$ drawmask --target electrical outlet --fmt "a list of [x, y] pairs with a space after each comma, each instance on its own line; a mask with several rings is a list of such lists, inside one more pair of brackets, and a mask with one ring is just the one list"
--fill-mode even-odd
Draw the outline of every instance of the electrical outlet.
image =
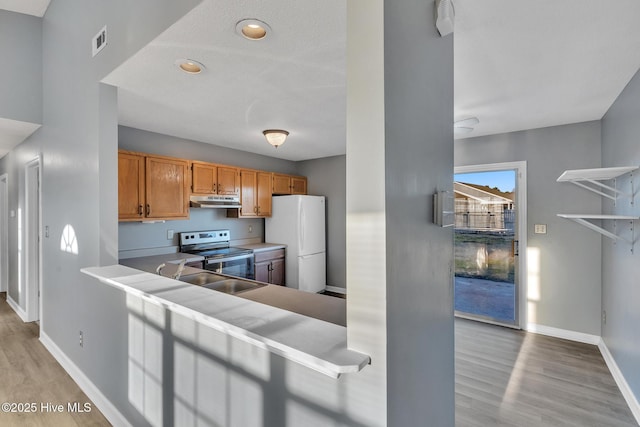
[[83, 347], [83, 331], [79, 331], [79, 346], [82, 347]]
[[602, 313], [602, 321], [603, 325], [606, 325], [606, 320], [607, 322], [606, 315], [606, 310], [603, 310]]
[[167, 239], [169, 240], [173, 239], [174, 235], [174, 230], [167, 230]]
[[535, 224], [534, 227], [534, 233], [537, 234], [546, 234], [547, 232], [547, 228], [546, 224]]
[[248, 232], [251, 233], [252, 233], [253, 229], [253, 228], [250, 224], [248, 227]]

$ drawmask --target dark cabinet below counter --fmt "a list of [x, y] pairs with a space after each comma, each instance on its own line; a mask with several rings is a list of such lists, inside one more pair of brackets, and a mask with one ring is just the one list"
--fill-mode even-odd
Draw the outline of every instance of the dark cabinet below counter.
[[284, 249], [276, 249], [265, 251], [255, 252], [254, 255], [255, 280], [267, 283], [284, 286], [285, 284], [285, 256]]

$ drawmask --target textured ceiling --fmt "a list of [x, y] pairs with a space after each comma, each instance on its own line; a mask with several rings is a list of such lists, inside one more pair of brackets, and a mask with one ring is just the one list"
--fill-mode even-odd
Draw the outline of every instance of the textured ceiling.
[[455, 120], [476, 116], [480, 121], [473, 132], [459, 137], [471, 137], [601, 119], [640, 66], [640, 0], [531, 0], [527, 1], [491, 0], [456, 0], [456, 23], [454, 47], [455, 73]]
[[[331, 0], [319, 2], [297, 2], [292, 0], [252, 1], [236, 1], [206, 0], [103, 80], [119, 87], [119, 124], [252, 152], [292, 160], [323, 157], [345, 153], [345, 120], [346, 108], [345, 89], [346, 5], [345, 0]], [[250, 41], [235, 33], [236, 22], [246, 18], [259, 19], [269, 24], [273, 31], [263, 41]], [[284, 145], [276, 149], [268, 144], [262, 134], [262, 130], [281, 127], [291, 133]], [[197, 75], [185, 74], [174, 64], [178, 58], [193, 59], [205, 65], [205, 71]]]

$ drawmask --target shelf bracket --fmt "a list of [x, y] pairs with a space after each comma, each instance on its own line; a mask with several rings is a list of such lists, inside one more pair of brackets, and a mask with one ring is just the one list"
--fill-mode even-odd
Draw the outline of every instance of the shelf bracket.
[[633, 205], [633, 194], [626, 193], [619, 190], [613, 187], [594, 180], [588, 179], [583, 180], [592, 184], [597, 187], [600, 187], [609, 191], [614, 194], [609, 194], [591, 186], [584, 184], [579, 181], [569, 181], [578, 186], [586, 189], [606, 198], [616, 201], [618, 195], [624, 196], [630, 199]]
[[[631, 239], [627, 239], [609, 231], [604, 228], [589, 221], [583, 218], [559, 214], [558, 216], [569, 219], [602, 235], [611, 239], [615, 242], [619, 240], [623, 241], [630, 245], [630, 249], [632, 254], [634, 251], [635, 238], [634, 229], [634, 219], [627, 219], [630, 225]], [[617, 219], [614, 219], [614, 228], [618, 227], [617, 226]], [[605, 218], [597, 218], [600, 219], [607, 219]]]

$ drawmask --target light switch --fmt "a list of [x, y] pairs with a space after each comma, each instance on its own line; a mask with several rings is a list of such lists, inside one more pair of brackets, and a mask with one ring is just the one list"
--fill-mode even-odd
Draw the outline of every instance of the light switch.
[[537, 234], [546, 234], [547, 232], [547, 228], [546, 224], [535, 224], [534, 227], [534, 233]]

